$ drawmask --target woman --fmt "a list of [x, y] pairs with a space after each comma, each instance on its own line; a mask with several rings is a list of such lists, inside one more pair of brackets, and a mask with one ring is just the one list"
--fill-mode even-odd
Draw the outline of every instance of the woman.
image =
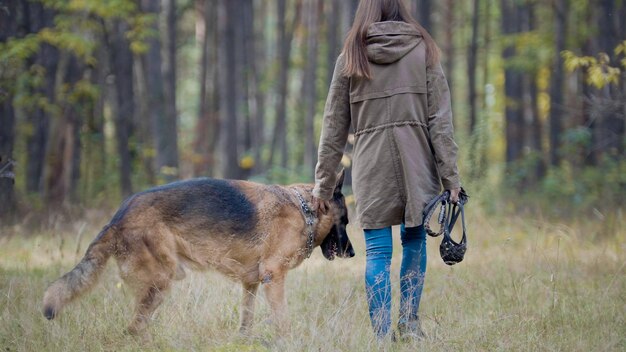
[[426, 266], [426, 233], [421, 223], [424, 205], [444, 188], [451, 191], [451, 202], [458, 201], [460, 182], [456, 164], [457, 146], [454, 142], [449, 88], [440, 64], [438, 48], [429, 34], [414, 20], [401, 0], [361, 0], [354, 21], [336, 65], [326, 104], [323, 127], [320, 142], [313, 203], [315, 209], [325, 212], [334, 189], [336, 170], [342, 157], [350, 125], [354, 128], [353, 183], [358, 223], [364, 229], [367, 261], [365, 279], [370, 318], [376, 335], [379, 339], [391, 335], [391, 297], [390, 266], [392, 254], [392, 225], [400, 224], [403, 253], [400, 275], [401, 302], [398, 329], [401, 338], [423, 338], [418, 312]]

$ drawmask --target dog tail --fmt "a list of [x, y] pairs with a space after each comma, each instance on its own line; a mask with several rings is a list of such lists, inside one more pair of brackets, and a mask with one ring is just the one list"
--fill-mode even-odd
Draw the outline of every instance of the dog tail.
[[106, 225], [96, 238], [90, 245], [81, 261], [77, 264], [75, 268], [58, 279], [49, 286], [44, 295], [43, 304], [43, 314], [49, 320], [54, 319], [66, 305], [94, 286], [105, 267], [107, 261], [113, 253], [115, 249], [115, 228], [110, 225]]

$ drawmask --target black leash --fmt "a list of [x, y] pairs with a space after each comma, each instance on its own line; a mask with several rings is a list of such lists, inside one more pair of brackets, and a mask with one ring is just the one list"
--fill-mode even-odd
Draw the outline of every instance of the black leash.
[[[443, 224], [446, 217], [446, 205], [448, 202], [450, 196], [450, 192], [446, 190], [441, 194], [433, 199], [428, 203], [424, 209], [423, 214], [423, 224], [428, 235], [432, 237], [437, 237], [444, 233], [444, 228]], [[434, 232], [430, 227], [430, 221], [435, 212], [438, 206], [440, 210], [437, 223], [442, 225], [439, 232]]]
[[[450, 202], [450, 192], [446, 191], [429, 202], [424, 210], [423, 217], [423, 225], [429, 236], [436, 237], [444, 234], [440, 247], [440, 253], [445, 263], [449, 265], [453, 265], [463, 260], [467, 247], [467, 240], [464, 209], [464, 205], [468, 202], [469, 197], [463, 188], [459, 195], [459, 201], [455, 203]], [[459, 216], [461, 216], [463, 231], [463, 235], [461, 241], [457, 243], [451, 237], [451, 233]], [[437, 209], [441, 209], [440, 210], [437, 222], [441, 225], [439, 232], [434, 232], [430, 227], [429, 223]]]

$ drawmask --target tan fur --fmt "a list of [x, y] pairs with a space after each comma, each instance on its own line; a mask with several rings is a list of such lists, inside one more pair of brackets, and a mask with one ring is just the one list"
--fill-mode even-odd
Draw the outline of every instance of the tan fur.
[[[51, 319], [68, 303], [93, 286], [110, 255], [115, 256], [122, 280], [133, 289], [135, 296], [135, 312], [127, 331], [134, 334], [144, 334], [151, 316], [163, 300], [173, 281], [185, 278], [185, 268], [197, 270], [214, 269], [242, 283], [243, 291], [241, 321], [241, 332], [248, 332], [253, 320], [255, 295], [260, 283], [264, 283], [264, 288], [272, 313], [272, 319], [281, 332], [288, 329], [284, 284], [287, 271], [299, 265], [305, 258], [306, 237], [304, 220], [298, 201], [293, 190], [297, 189], [310, 202], [312, 185], [268, 186], [242, 181], [232, 181], [256, 207], [259, 216], [254, 238], [232, 236], [221, 233], [196, 233], [190, 224], [168, 222], [153, 206], [156, 198], [155, 194], [145, 194], [129, 199], [128, 210], [120, 221], [104, 231], [91, 245], [82, 261], [70, 272], [52, 284], [44, 295], [44, 308], [46, 316]], [[329, 232], [334, 223], [332, 207], [327, 215], [319, 215], [315, 227], [315, 246], [319, 245]]]

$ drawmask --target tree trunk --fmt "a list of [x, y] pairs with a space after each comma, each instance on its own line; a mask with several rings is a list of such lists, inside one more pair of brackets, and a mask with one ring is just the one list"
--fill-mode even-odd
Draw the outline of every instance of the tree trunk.
[[175, 0], [162, 0], [162, 13], [164, 24], [161, 38], [163, 45], [161, 49], [164, 105], [164, 120], [159, 135], [157, 157], [157, 173], [162, 180], [168, 182], [175, 180], [179, 177], [178, 143], [177, 128], [176, 82], [176, 8]]
[[534, 170], [534, 176], [536, 180], [540, 180], [546, 175], [546, 166], [544, 158], [544, 149], [542, 144], [543, 130], [543, 126], [539, 114], [539, 107], [537, 79], [536, 75], [533, 75], [530, 87], [530, 92], [532, 111], [531, 129], [529, 131], [531, 136], [530, 147], [536, 154], [537, 158]]
[[222, 129], [221, 142], [222, 156], [221, 160], [223, 173], [223, 177], [232, 179], [236, 179], [240, 178], [241, 172], [239, 165], [239, 155], [238, 148], [239, 144], [238, 135], [237, 86], [237, 60], [236, 56], [237, 52], [234, 43], [236, 36], [235, 28], [238, 24], [237, 19], [236, 20], [239, 1], [230, 1], [219, 2], [223, 8], [220, 14], [222, 35], [220, 35], [221, 43], [220, 49], [221, 53], [220, 73], [221, 75], [221, 111]]
[[290, 27], [287, 27], [286, 8], [286, 0], [277, 0], [278, 20], [278, 37], [279, 69], [278, 86], [277, 90], [278, 98], [276, 108], [276, 122], [272, 143], [270, 157], [268, 165], [272, 166], [275, 157], [277, 144], [281, 153], [281, 167], [286, 168], [288, 160], [288, 151], [286, 134], [287, 128], [287, 122], [286, 115], [288, 88], [290, 61], [293, 33], [299, 22], [302, 0], [297, 0], [293, 20]]
[[469, 115], [469, 134], [473, 135], [475, 130], [477, 119], [477, 110], [476, 99], [477, 95], [476, 88], [477, 90], [476, 83], [477, 59], [478, 51], [478, 38], [479, 34], [478, 30], [479, 18], [480, 0], [473, 0], [472, 32], [471, 37], [471, 43], [468, 52], [468, 91]]
[[[286, 24], [286, 0], [277, 0], [278, 20], [277, 19], [278, 30], [278, 42], [279, 64], [278, 86], [277, 90], [278, 98], [276, 108], [276, 114], [274, 135], [272, 141], [270, 158], [268, 164], [273, 167], [274, 157], [276, 152], [277, 145], [280, 145], [280, 151], [286, 154], [286, 107], [288, 87], [288, 82], [289, 60], [291, 48], [291, 40], [287, 41], [290, 35], [287, 31]], [[286, 167], [287, 156], [283, 155], [281, 166]]]
[[350, 6], [351, 6], [350, 11], [350, 15], [352, 19], [353, 20], [355, 16], [360, 0], [349, 0]]
[[195, 176], [202, 175], [208, 176], [212, 175], [212, 164], [213, 156], [210, 151], [210, 147], [212, 140], [214, 124], [211, 123], [212, 117], [215, 113], [215, 106], [212, 81], [209, 77], [210, 69], [217, 64], [213, 59], [217, 43], [214, 42], [217, 16], [217, 5], [214, 1], [206, 0], [199, 0], [197, 6], [199, 12], [197, 21], [200, 21], [201, 34], [200, 38], [201, 42], [201, 49], [200, 72], [199, 82], [200, 90], [199, 108], [195, 132], [193, 167]]
[[[623, 155], [626, 148], [626, 67], [623, 67], [622, 72], [621, 98], [622, 106], [621, 112], [622, 116], [621, 125], [622, 123], [622, 134], [621, 138], [622, 142], [619, 152]], [[626, 39], [626, 21], [623, 19], [626, 18], [626, 2], [622, 1], [621, 5], [620, 18], [623, 20], [619, 21], [621, 28], [621, 37]]]
[[244, 163], [242, 157], [251, 152], [252, 134], [252, 121], [250, 113], [250, 98], [249, 69], [251, 58], [248, 49], [246, 34], [249, 30], [252, 20], [248, 18], [252, 5], [252, 0], [235, 0], [236, 6], [234, 16], [235, 25], [234, 30], [235, 40], [232, 42], [235, 46], [235, 77], [236, 91], [235, 95], [237, 110], [237, 120], [241, 122], [238, 133], [238, 159], [239, 173], [238, 178], [247, 179], [250, 175], [251, 169], [248, 163]]
[[[519, 160], [522, 156], [524, 137], [522, 89], [522, 73], [507, 66], [507, 62], [517, 54], [514, 45], [509, 45], [503, 49], [503, 57], [505, 64], [505, 97], [506, 95], [505, 110], [506, 160], [508, 164]], [[514, 4], [514, 0], [501, 0], [502, 20], [502, 34], [509, 35], [519, 33], [520, 29], [519, 16], [520, 10], [519, 6]]]
[[[244, 38], [247, 61], [247, 78], [250, 101], [249, 108], [250, 147], [251, 149], [249, 157], [253, 157], [253, 164], [244, 164], [244, 167], [248, 169], [248, 173], [253, 171], [257, 174], [263, 172], [264, 168], [261, 158], [261, 152], [264, 142], [265, 114], [265, 95], [262, 89], [262, 85], [265, 62], [264, 40], [263, 31], [264, 25], [263, 21], [257, 21], [255, 14], [256, 10], [252, 1], [246, 1], [244, 20]], [[258, 12], [264, 14], [262, 5]], [[258, 16], [262, 18], [265, 16]]]
[[[94, 55], [98, 64], [90, 67], [89, 78], [92, 85], [100, 87], [101, 91], [93, 102], [90, 111], [85, 114], [85, 132], [83, 140], [84, 172], [82, 176], [82, 187], [81, 194], [84, 199], [93, 199], [105, 189], [104, 185], [100, 181], [102, 176], [107, 169], [106, 146], [104, 132], [104, 117], [105, 93], [107, 85], [106, 80], [109, 72], [107, 56], [107, 49], [105, 45], [99, 45]], [[105, 40], [100, 34], [96, 40], [102, 44]]]
[[305, 70], [303, 80], [303, 96], [305, 111], [305, 131], [304, 169], [305, 173], [312, 175], [316, 165], [317, 155], [315, 141], [315, 115], [317, 96], [316, 81], [316, 75], [318, 63], [318, 38], [319, 16], [323, 3], [319, 0], [309, 0], [306, 13], [307, 45], [307, 54]]
[[[16, 212], [16, 206], [14, 186], [15, 182], [13, 153], [15, 125], [15, 118], [13, 106], [13, 92], [0, 88], [0, 124], [2, 127], [0, 130], [0, 226], [4, 224], [10, 224], [14, 221], [14, 217]], [[0, 33], [4, 33], [8, 35], [13, 35], [7, 28], [11, 23], [7, 16], [0, 15]], [[0, 38], [0, 42], [4, 42], [7, 38]], [[14, 8], [9, 10], [12, 15]]]
[[443, 50], [444, 54], [444, 65], [446, 77], [451, 91], [454, 90], [453, 86], [454, 52], [454, 36], [453, 34], [455, 29], [454, 6], [454, 0], [446, 0], [444, 13], [445, 33], [444, 46]]
[[[156, 182], [156, 175], [162, 178], [161, 168], [165, 165], [165, 154], [168, 146], [165, 115], [164, 92], [164, 83], [162, 69], [161, 51], [162, 51], [160, 36], [152, 36], [147, 41], [148, 51], [140, 55], [139, 59], [143, 73], [140, 82], [143, 86], [145, 95], [144, 99], [146, 103], [145, 107], [146, 119], [144, 123], [145, 130], [141, 132], [145, 135], [144, 143], [151, 152], [144, 156], [144, 166], [148, 175], [148, 181], [152, 184]], [[159, 23], [161, 8], [160, 0], [140, 0], [141, 11], [147, 14], [154, 16], [154, 21], [150, 25], [150, 29], [159, 34]]]
[[[492, 40], [492, 24], [491, 15], [492, 1], [485, 1], [485, 16], [481, 20], [484, 24], [484, 41], [483, 48], [484, 56], [483, 62], [484, 66], [483, 68], [482, 87], [486, 87], [491, 81], [490, 60], [490, 51]], [[482, 106], [484, 107], [485, 111], [488, 106], [487, 99], [482, 99]]]
[[355, 13], [353, 11], [352, 5], [351, 1], [339, 0], [341, 4], [341, 22], [340, 27], [342, 34], [345, 34], [352, 26]]
[[135, 111], [134, 101], [133, 80], [133, 56], [130, 50], [126, 34], [128, 30], [128, 25], [121, 20], [114, 20], [110, 37], [109, 51], [110, 55], [110, 67], [115, 79], [115, 110], [114, 116], [115, 126], [115, 134], [117, 142], [117, 149], [119, 161], [120, 184], [122, 196], [126, 197], [132, 194], [131, 173], [131, 156], [129, 148], [129, 139], [132, 132], [132, 126], [131, 122]]
[[[27, 137], [26, 188], [28, 192], [37, 192], [43, 195], [44, 185], [43, 178], [45, 161], [46, 147], [48, 140], [50, 117], [48, 112], [38, 105], [29, 112], [27, 119], [32, 131]], [[27, 60], [29, 68], [35, 64], [44, 68], [44, 77], [42, 86], [35, 88], [34, 94], [38, 94], [44, 97], [48, 104], [54, 104], [55, 98], [54, 88], [56, 83], [57, 63], [59, 59], [58, 50], [50, 45], [43, 43], [34, 58]], [[28, 23], [26, 27], [29, 33], [37, 33], [43, 28], [54, 26], [54, 11], [43, 7], [42, 3], [28, 2], [22, 2], [25, 19]]]
[[[626, 117], [622, 115], [623, 112], [624, 96], [619, 85], [608, 84], [600, 91], [598, 105], [601, 105], [598, 118], [597, 129], [600, 143], [596, 147], [599, 154], [616, 158], [623, 158], [624, 146], [625, 123]], [[611, 59], [611, 64], [616, 65], [618, 61], [614, 51], [616, 47], [624, 38], [620, 37], [621, 27], [620, 22], [624, 22], [624, 18], [620, 18], [616, 0], [600, 0], [598, 8], [600, 12], [598, 25], [599, 31], [598, 42], [600, 46], [600, 51], [608, 54]]]
[[331, 82], [335, 64], [340, 51], [340, 33], [339, 26], [341, 11], [340, 0], [328, 0], [326, 3], [326, 13], [325, 15], [327, 19], [327, 42], [328, 46], [327, 55], [327, 72], [325, 89], [329, 87]]
[[[12, 82], [15, 82], [15, 72], [10, 73], [3, 70], [0, 73], [0, 127], [0, 168], [0, 227], [14, 223], [16, 212], [16, 205], [14, 185], [15, 185], [14, 164], [13, 156], [15, 125], [15, 116], [13, 106], [14, 88]], [[10, 0], [4, 3], [4, 7], [0, 13], [0, 43], [5, 43], [9, 38], [14, 37], [17, 33], [17, 21], [18, 1], [14, 0]]]
[[[526, 72], [524, 80], [526, 100], [525, 135], [527, 139], [526, 144], [528, 148], [533, 154], [534, 167], [533, 174], [529, 176], [528, 181], [536, 183], [544, 177], [545, 173], [544, 152], [542, 144], [543, 134], [543, 129], [542, 122], [539, 116], [538, 85], [537, 87], [538, 73], [538, 68], [532, 68], [530, 72]], [[535, 9], [536, 4], [532, 2], [526, 2], [524, 5], [524, 11], [525, 31], [532, 32], [536, 30]]]
[[202, 0], [202, 25], [203, 31], [201, 39], [202, 43], [201, 65], [199, 114], [196, 125], [196, 133], [194, 145], [194, 175], [215, 176], [215, 151], [220, 134], [219, 113], [219, 92], [218, 57], [219, 53], [218, 40], [219, 35], [218, 30], [218, 3], [210, 0]]
[[[589, 144], [585, 146], [584, 155], [584, 165], [589, 166], [596, 166], [598, 161], [596, 158], [595, 146], [597, 143], [596, 122], [596, 118], [593, 113], [593, 105], [592, 101], [593, 96], [598, 94], [598, 90], [587, 83], [587, 74], [586, 70], [581, 70], [579, 77], [583, 99], [581, 106], [582, 114], [581, 124], [588, 128], [591, 140]], [[598, 44], [598, 37], [589, 35], [583, 44], [581, 50], [583, 55], [588, 56], [595, 56], [600, 50]], [[595, 4], [587, 4], [584, 19], [586, 26], [595, 26], [598, 16]]]
[[192, 159], [194, 176], [208, 174], [208, 157], [207, 153], [208, 135], [210, 133], [208, 129], [208, 116], [210, 100], [210, 96], [208, 93], [208, 73], [209, 49], [211, 41], [211, 27], [212, 13], [215, 9], [215, 2], [207, 0], [196, 0], [196, 28], [200, 28], [200, 32], [196, 33], [196, 37], [200, 39], [200, 60], [199, 67], [200, 71], [199, 82], [200, 94], [199, 92], [198, 113], [196, 123], [194, 145], [194, 156]]
[[432, 36], [433, 30], [431, 22], [432, 4], [432, 0], [413, 0], [412, 3], [413, 16]]
[[61, 113], [52, 120], [46, 155], [45, 180], [45, 196], [48, 206], [55, 207], [65, 204], [68, 194], [76, 200], [76, 187], [79, 176], [80, 156], [80, 129], [82, 121], [80, 109], [84, 102], [74, 100], [69, 97], [76, 85], [82, 78], [84, 65], [77, 60], [73, 55], [65, 53], [61, 58], [59, 64], [59, 77], [62, 77], [62, 82], [56, 88], [57, 92], [65, 91], [61, 96], [61, 100], [57, 101]]
[[561, 52], [566, 49], [567, 17], [568, 14], [569, 0], [556, 0], [554, 3], [555, 27], [555, 55], [554, 59], [550, 85], [550, 116], [549, 121], [550, 131], [549, 135], [550, 147], [550, 162], [552, 166], [558, 166], [561, 160], [560, 151], [561, 144], [560, 139], [563, 129], [564, 107], [564, 70], [563, 61], [561, 57]]

